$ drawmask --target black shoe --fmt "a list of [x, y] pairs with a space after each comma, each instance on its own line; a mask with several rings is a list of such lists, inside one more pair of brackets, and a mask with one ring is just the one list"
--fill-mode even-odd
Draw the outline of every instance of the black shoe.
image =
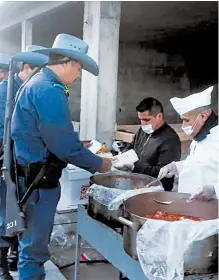
[[7, 256], [8, 250], [9, 248], [5, 247], [7, 248], [1, 248], [0, 251], [0, 280], [13, 280], [13, 279], [9, 272], [8, 267]]
[[15, 271], [15, 272], [19, 269], [17, 267], [18, 263], [18, 259], [17, 258], [15, 259], [8, 259], [8, 270], [11, 271]]
[[8, 256], [8, 267], [9, 271], [17, 271], [18, 259], [18, 253], [17, 249], [16, 251], [12, 251], [12, 249], [10, 253]]
[[0, 275], [0, 280], [13, 280], [13, 278], [10, 274], [9, 272], [4, 272], [4, 274]]

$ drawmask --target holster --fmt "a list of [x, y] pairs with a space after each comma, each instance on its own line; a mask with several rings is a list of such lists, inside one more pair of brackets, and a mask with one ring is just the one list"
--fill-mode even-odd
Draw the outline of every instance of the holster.
[[45, 165], [45, 172], [36, 188], [43, 189], [50, 188], [54, 188], [58, 186], [58, 183], [62, 173], [62, 169], [66, 167], [67, 165], [66, 163], [60, 160], [55, 156], [51, 155], [48, 160], [44, 163], [32, 163], [28, 165], [24, 166], [18, 165], [17, 167], [18, 175], [24, 177], [25, 179], [25, 184], [28, 188], [29, 187], [35, 179], [44, 165]]

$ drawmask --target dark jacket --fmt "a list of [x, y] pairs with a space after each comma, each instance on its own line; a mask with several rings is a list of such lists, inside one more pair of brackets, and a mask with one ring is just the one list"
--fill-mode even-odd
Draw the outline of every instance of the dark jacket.
[[[134, 138], [132, 143], [125, 149], [127, 150], [134, 149], [138, 156], [139, 160], [135, 165], [133, 173], [139, 173], [149, 175], [153, 177], [157, 178], [159, 172], [162, 167], [174, 161], [179, 161], [181, 156], [181, 143], [179, 138], [175, 131], [171, 127], [165, 123], [163, 126], [150, 135], [146, 134], [141, 127], [136, 134]], [[162, 181], [165, 190], [172, 190], [173, 186], [173, 178], [164, 178]]]

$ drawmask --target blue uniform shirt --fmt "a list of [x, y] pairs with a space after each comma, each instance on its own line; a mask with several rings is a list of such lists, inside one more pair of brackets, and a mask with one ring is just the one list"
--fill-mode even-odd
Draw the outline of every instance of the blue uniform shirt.
[[11, 132], [15, 147], [15, 152], [18, 164], [24, 165], [36, 162], [45, 162], [49, 155], [49, 151], [54, 154], [60, 159], [64, 161], [94, 173], [101, 167], [103, 162], [101, 158], [93, 154], [87, 149], [83, 145], [74, 131], [71, 120], [67, 97], [64, 90], [64, 87], [60, 79], [48, 68], [44, 68], [29, 81], [23, 88], [15, 106], [14, 112], [12, 118]]
[[[3, 80], [0, 84], [0, 140], [4, 139], [3, 138], [4, 130], [4, 125], [5, 113], [7, 97], [7, 92], [8, 80]], [[22, 84], [23, 83], [22, 81], [17, 74], [15, 74], [14, 81], [14, 87], [13, 92], [14, 98], [18, 90]]]

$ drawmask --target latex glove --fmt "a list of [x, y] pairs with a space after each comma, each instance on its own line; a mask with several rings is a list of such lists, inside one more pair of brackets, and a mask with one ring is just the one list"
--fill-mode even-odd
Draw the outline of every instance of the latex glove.
[[123, 165], [113, 165], [114, 168], [120, 171], [132, 172], [134, 169], [134, 164], [125, 164]]
[[204, 201], [208, 201], [213, 199], [216, 198], [216, 193], [214, 187], [215, 186], [205, 186], [203, 187], [198, 189], [194, 194], [190, 196], [189, 201], [191, 201], [195, 199]]
[[172, 163], [169, 164], [160, 169], [160, 171], [157, 179], [159, 179], [159, 180], [165, 177], [168, 178], [170, 178], [174, 176], [174, 175], [178, 175], [178, 173], [176, 165], [173, 161]]

